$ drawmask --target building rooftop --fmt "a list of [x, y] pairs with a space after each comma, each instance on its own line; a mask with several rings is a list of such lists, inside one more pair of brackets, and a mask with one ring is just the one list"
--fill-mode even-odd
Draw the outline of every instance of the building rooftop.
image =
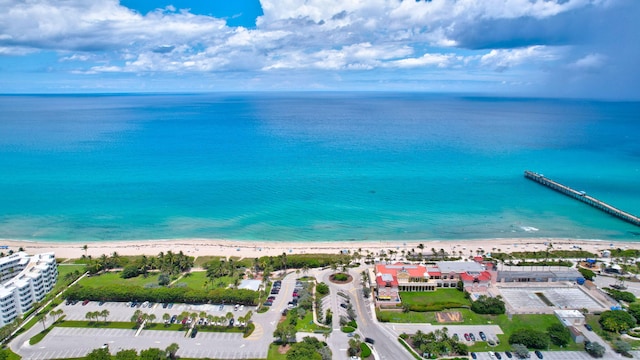
[[453, 273], [474, 272], [480, 272], [484, 271], [484, 267], [480, 264], [476, 262], [466, 261], [468, 262], [460, 261], [444, 261], [438, 262], [436, 264], [442, 273], [448, 273], [455, 272]]

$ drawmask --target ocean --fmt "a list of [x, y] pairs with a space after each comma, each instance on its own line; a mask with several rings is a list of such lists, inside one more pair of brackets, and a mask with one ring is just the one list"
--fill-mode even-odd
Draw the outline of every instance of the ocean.
[[640, 102], [501, 98], [405, 93], [239, 93], [235, 94], [71, 95], [0, 95], [0, 238], [55, 241], [88, 241], [199, 238], [273, 241], [394, 240], [441, 240], [499, 238], [565, 238], [640, 241], [640, 229], [524, 178], [523, 170], [531, 170], [587, 193], [626, 211], [640, 216]]

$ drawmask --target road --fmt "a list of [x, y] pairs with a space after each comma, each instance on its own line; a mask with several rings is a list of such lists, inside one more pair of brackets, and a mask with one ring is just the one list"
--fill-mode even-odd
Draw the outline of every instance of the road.
[[[340, 290], [350, 295], [357, 317], [358, 328], [357, 332], [361, 335], [362, 339], [366, 337], [373, 339], [376, 343], [371, 347], [377, 360], [401, 360], [403, 359], [412, 360], [413, 358], [408, 352], [397, 340], [397, 335], [394, 334], [385, 327], [379, 324], [375, 315], [374, 307], [371, 298], [367, 299], [362, 295], [361, 284], [361, 273], [366, 267], [351, 268], [348, 273], [353, 277], [353, 281], [348, 284], [342, 285], [338, 285], [325, 281], [330, 286], [332, 294]], [[340, 357], [333, 357], [336, 359], [343, 359]], [[346, 360], [346, 352], [343, 352]], [[345, 336], [347, 334], [339, 333]], [[338, 304], [338, 309], [341, 309]]]

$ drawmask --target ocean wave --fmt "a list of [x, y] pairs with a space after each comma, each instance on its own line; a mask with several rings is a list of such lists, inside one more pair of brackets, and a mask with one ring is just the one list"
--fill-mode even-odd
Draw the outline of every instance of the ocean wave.
[[528, 226], [521, 226], [520, 228], [526, 232], [534, 232], [539, 231], [539, 229], [534, 227]]

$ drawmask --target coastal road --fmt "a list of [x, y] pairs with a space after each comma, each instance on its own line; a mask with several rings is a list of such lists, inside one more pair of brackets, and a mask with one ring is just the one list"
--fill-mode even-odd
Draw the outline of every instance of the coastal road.
[[414, 358], [400, 344], [397, 340], [397, 336], [379, 323], [376, 317], [372, 298], [365, 299], [361, 289], [361, 271], [367, 268], [362, 266], [348, 271], [353, 277], [353, 281], [348, 286], [348, 291], [353, 301], [353, 305], [357, 315], [358, 331], [362, 334], [363, 338], [367, 337], [375, 340], [375, 344], [371, 346], [377, 360], [411, 360]]

